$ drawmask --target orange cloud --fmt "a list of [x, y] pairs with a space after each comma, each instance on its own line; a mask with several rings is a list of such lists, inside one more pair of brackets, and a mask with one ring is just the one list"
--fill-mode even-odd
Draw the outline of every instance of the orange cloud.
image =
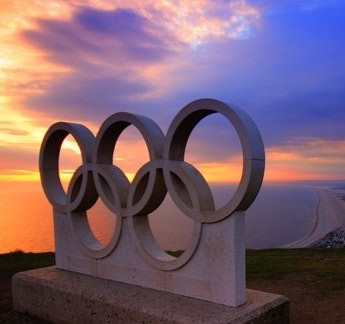
[[88, 4], [100, 9], [112, 10], [120, 7], [134, 10], [152, 21], [156, 21], [176, 36], [180, 40], [193, 46], [196, 46], [213, 37], [240, 38], [247, 37], [250, 29], [260, 19], [260, 12], [258, 8], [244, 0], [234, 0], [227, 2], [216, 2], [211, 0], [169, 1], [144, 1], [136, 0], [129, 1], [121, 0], [110, 2], [105, 0], [101, 1], [88, 1]]
[[328, 140], [316, 138], [294, 140], [293, 141], [283, 144], [278, 147], [272, 147], [266, 148], [266, 165], [265, 180], [270, 181], [291, 181], [313, 179], [337, 179], [345, 177], [345, 140]]

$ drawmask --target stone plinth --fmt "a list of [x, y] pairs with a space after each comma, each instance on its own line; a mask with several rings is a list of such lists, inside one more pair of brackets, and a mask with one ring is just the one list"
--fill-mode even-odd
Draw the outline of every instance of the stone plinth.
[[233, 307], [147, 288], [99, 278], [83, 274], [56, 269], [55, 267], [49, 267], [18, 273], [12, 278], [14, 309], [20, 312], [32, 314], [50, 322], [61, 323], [209, 323], [289, 323], [289, 303], [288, 298], [278, 295], [246, 289], [246, 303], [238, 307]]

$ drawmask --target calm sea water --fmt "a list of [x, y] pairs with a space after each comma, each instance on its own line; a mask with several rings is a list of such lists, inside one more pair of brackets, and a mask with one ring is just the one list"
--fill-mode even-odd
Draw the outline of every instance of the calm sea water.
[[267, 185], [262, 188], [257, 198], [246, 214], [246, 245], [250, 248], [263, 248], [280, 247], [298, 240], [304, 237], [310, 233], [314, 224], [316, 215], [317, 197], [316, 193], [310, 187], [299, 185]]
[[[249, 248], [269, 248], [282, 246], [300, 239], [309, 234], [313, 226], [316, 213], [317, 197], [314, 191], [308, 186], [301, 185], [269, 184], [262, 187], [255, 201], [246, 212], [246, 246]], [[163, 246], [167, 249], [182, 248], [187, 245], [189, 234], [191, 231], [192, 222], [184, 217], [170, 199], [167, 199], [166, 205], [162, 207], [162, 211], [157, 212], [152, 220], [151, 225], [157, 240]], [[220, 207], [229, 199], [236, 188], [222, 185], [212, 187], [212, 191], [214, 195], [217, 208]]]
[[[317, 198], [310, 186], [286, 184], [265, 184], [261, 190], [256, 200], [246, 213], [246, 244], [248, 248], [265, 248], [278, 247], [295, 241], [304, 237], [311, 231], [315, 217]], [[9, 185], [0, 189], [0, 253], [6, 253], [17, 249], [34, 252], [53, 251], [54, 247], [52, 212], [50, 207], [39, 184], [35, 185], [24, 184], [19, 186]], [[171, 250], [182, 249], [187, 245], [192, 226], [192, 222], [180, 212], [168, 196], [163, 204], [154, 214], [149, 216], [150, 225], [154, 235], [162, 248]], [[103, 242], [108, 242], [115, 225], [116, 226], [113, 216], [100, 201], [92, 210], [89, 216], [91, 227], [99, 239]], [[221, 206], [228, 198], [234, 190], [234, 187], [222, 186], [216, 186], [212, 188], [217, 206]]]

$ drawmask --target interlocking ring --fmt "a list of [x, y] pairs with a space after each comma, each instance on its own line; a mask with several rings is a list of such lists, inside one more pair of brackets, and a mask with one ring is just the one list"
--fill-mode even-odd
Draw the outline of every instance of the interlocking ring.
[[[242, 110], [213, 99], [201, 99], [190, 103], [179, 112], [172, 122], [165, 136], [157, 124], [147, 117], [122, 112], [113, 114], [102, 124], [96, 137], [83, 125], [68, 123], [56, 123], [49, 128], [43, 140], [40, 153], [40, 170], [42, 185], [49, 201], [55, 210], [68, 216], [83, 253], [93, 258], [102, 258], [108, 256], [115, 248], [120, 236], [123, 217], [127, 219], [131, 238], [141, 256], [152, 266], [158, 269], [169, 270], [179, 268], [189, 260], [197, 248], [203, 223], [211, 223], [223, 220], [236, 211], [246, 210], [254, 200], [261, 186], [264, 172], [264, 148], [260, 133], [251, 118]], [[223, 207], [216, 209], [211, 191], [208, 184], [202, 175], [195, 167], [184, 160], [185, 149], [191, 132], [203, 118], [214, 113], [220, 113], [233, 125], [239, 137], [243, 153], [243, 167], [241, 180], [234, 195]], [[188, 246], [182, 255], [177, 258], [171, 257], [160, 248], [153, 237], [148, 221], [148, 215], [160, 206], [168, 191], [174, 202], [185, 215], [193, 219], [193, 230]], [[131, 184], [120, 168], [113, 164], [113, 156], [118, 138], [129, 125], [135, 126], [143, 137], [149, 152], [149, 160], [139, 169]], [[116, 228], [109, 243], [105, 245], [100, 244], [93, 234], [87, 221], [86, 213], [94, 204], [99, 196], [104, 203], [117, 217]], [[82, 157], [82, 163], [75, 172], [68, 187], [67, 194], [63, 189], [59, 176], [59, 156], [63, 140], [69, 134], [73, 136], [79, 146]]]

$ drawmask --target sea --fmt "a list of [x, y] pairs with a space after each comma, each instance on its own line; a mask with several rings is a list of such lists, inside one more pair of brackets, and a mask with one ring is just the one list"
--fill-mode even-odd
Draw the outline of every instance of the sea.
[[[306, 183], [264, 183], [256, 199], [246, 212], [246, 248], [256, 249], [276, 248], [285, 246], [303, 238], [311, 232], [316, 217], [317, 197], [313, 187], [318, 186], [339, 187], [339, 182], [318, 182]], [[37, 252], [54, 251], [54, 242], [52, 210], [39, 184], [3, 184], [0, 189], [0, 254], [18, 250], [26, 252]], [[181, 212], [176, 206], [168, 194], [162, 205], [152, 214], [148, 216], [151, 230], [158, 244], [165, 250], [181, 250], [187, 246], [192, 228], [192, 221]], [[115, 217], [105, 206], [100, 199], [88, 213], [88, 218], [91, 229], [99, 241], [105, 244], [109, 241], [116, 225]], [[212, 189], [217, 209], [223, 205], [235, 191], [236, 185], [214, 185]]]

